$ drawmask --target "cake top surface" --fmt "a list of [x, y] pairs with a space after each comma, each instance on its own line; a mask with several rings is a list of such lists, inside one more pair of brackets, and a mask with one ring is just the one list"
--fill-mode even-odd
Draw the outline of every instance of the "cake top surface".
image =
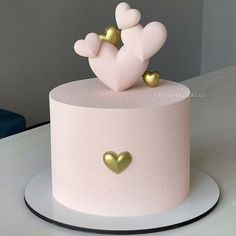
[[148, 89], [142, 81], [143, 80], [138, 81], [131, 89], [124, 91], [118, 93], [111, 90], [107, 89], [107, 87], [96, 78], [91, 79], [80, 80], [64, 84], [57, 87], [50, 92], [50, 99], [64, 104], [78, 106], [78, 107], [112, 109], [124, 109], [156, 107], [168, 105], [172, 104], [187, 98], [190, 94], [190, 90], [186, 86], [179, 83], [167, 80], [160, 80], [160, 86], [154, 88]]

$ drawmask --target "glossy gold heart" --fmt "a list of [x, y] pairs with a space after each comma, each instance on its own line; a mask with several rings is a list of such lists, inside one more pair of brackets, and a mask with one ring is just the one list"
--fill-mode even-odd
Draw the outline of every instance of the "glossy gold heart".
[[154, 87], [158, 86], [160, 78], [160, 73], [157, 71], [152, 72], [148, 71], [146, 71], [143, 75], [143, 79], [146, 85], [150, 87]]
[[120, 43], [121, 38], [120, 34], [120, 30], [115, 26], [108, 26], [106, 29], [104, 34], [99, 34], [99, 38], [103, 41], [109, 42], [116, 46]]
[[109, 169], [117, 174], [119, 174], [125, 170], [130, 164], [132, 160], [132, 157], [130, 153], [128, 152], [122, 152], [118, 154], [112, 151], [107, 151], [109, 152], [105, 152], [103, 156], [103, 160], [106, 165]]

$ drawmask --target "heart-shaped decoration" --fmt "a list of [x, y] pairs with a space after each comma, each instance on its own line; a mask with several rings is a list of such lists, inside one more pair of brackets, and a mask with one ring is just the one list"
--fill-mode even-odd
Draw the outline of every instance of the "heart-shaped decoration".
[[167, 31], [165, 27], [162, 23], [158, 22], [152, 22], [148, 24], [147, 24], [145, 28], [143, 28], [143, 26], [139, 24], [133, 27], [133, 28], [122, 30], [121, 35], [122, 40], [124, 44], [139, 60], [144, 61], [150, 58], [156, 53], [158, 52], [165, 42], [166, 40], [167, 35]]
[[146, 70], [149, 63], [149, 60], [142, 62], [139, 60], [124, 46], [119, 50], [112, 44], [105, 42], [103, 42], [100, 49], [99, 54], [93, 58], [89, 58], [89, 63], [91, 68], [97, 77], [107, 86], [111, 89], [115, 91], [122, 91], [127, 89], [134, 85], [141, 78], [143, 74]]
[[104, 34], [99, 34], [99, 36], [100, 40], [105, 41], [111, 43], [116, 46], [118, 46], [121, 40], [120, 34], [120, 30], [115, 26], [108, 26], [106, 29]]
[[75, 43], [74, 48], [75, 52], [79, 55], [81, 56], [88, 57], [93, 58], [91, 57], [96, 57], [98, 53], [101, 46], [101, 41], [99, 37], [96, 33], [89, 33], [84, 40], [79, 40]]
[[115, 13], [116, 21], [119, 28], [120, 29], [127, 29], [132, 27], [138, 24], [141, 18], [141, 16], [140, 12], [136, 9], [131, 9], [130, 5], [128, 3], [122, 2], [117, 7]]
[[150, 87], [154, 87], [158, 86], [160, 78], [160, 73], [157, 71], [152, 72], [148, 71], [146, 71], [143, 75], [143, 79], [146, 85]]
[[117, 174], [119, 174], [125, 170], [130, 164], [132, 160], [132, 157], [130, 153], [128, 152], [122, 152], [118, 154], [114, 152], [110, 151], [106, 152], [105, 152], [103, 156], [103, 160], [106, 165], [109, 169]]

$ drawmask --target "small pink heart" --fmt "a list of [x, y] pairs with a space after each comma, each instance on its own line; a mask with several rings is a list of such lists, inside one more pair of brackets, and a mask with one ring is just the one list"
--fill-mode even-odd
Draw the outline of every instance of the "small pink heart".
[[165, 27], [162, 23], [158, 22], [152, 22], [148, 24], [147, 24], [145, 28], [143, 28], [143, 26], [139, 24], [129, 29], [122, 30], [121, 33], [121, 37], [124, 44], [139, 60], [144, 61], [150, 58], [156, 53], [158, 52], [165, 42], [167, 37], [167, 31]]
[[134, 85], [138, 80], [140, 80], [143, 74], [146, 70], [149, 63], [149, 60], [142, 62], [139, 60], [124, 46], [119, 50], [113, 45], [106, 42], [102, 42], [101, 48], [97, 57], [93, 58], [89, 58], [89, 63], [91, 68], [97, 77], [107, 86], [111, 89], [115, 91], [122, 91], [127, 89]]
[[81, 56], [88, 57], [96, 57], [98, 53], [101, 46], [101, 41], [99, 37], [96, 33], [89, 33], [84, 40], [79, 40], [75, 43], [74, 48], [75, 52]]
[[115, 13], [117, 24], [120, 29], [127, 29], [132, 27], [138, 24], [141, 18], [141, 16], [140, 12], [136, 9], [131, 9], [130, 5], [128, 3], [122, 2], [117, 7]]

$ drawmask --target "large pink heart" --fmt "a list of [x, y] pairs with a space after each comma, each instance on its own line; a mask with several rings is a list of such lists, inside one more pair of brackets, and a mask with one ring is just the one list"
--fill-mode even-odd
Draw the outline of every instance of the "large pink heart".
[[127, 29], [121, 31], [121, 37], [124, 44], [139, 60], [144, 61], [150, 58], [156, 53], [158, 52], [165, 42], [166, 40], [167, 35], [167, 31], [165, 27], [162, 23], [158, 22], [152, 22], [148, 24], [147, 24], [145, 28], [143, 28], [143, 26], [139, 24], [131, 28]]
[[103, 42], [100, 49], [99, 54], [93, 58], [89, 58], [89, 63], [91, 68], [97, 77], [107, 86], [111, 89], [115, 91], [122, 91], [127, 89], [134, 85], [142, 76], [146, 70], [149, 63], [149, 60], [142, 62], [139, 60], [124, 46], [119, 50], [113, 45], [107, 42]]

